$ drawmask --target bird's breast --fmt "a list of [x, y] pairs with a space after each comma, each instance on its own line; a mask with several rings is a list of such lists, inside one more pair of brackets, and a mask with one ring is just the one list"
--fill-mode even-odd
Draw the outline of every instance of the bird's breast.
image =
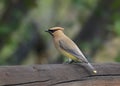
[[70, 58], [75, 61], [78, 61], [78, 58], [77, 58], [64, 50], [60, 47], [59, 41], [63, 39], [53, 39], [56, 49], [63, 55], [69, 58]]

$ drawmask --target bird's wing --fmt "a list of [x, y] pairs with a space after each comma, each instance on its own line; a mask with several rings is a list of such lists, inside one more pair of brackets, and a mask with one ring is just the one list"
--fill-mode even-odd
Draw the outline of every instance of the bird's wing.
[[86, 62], [84, 63], [88, 62], [86, 58], [84, 57], [82, 53], [77, 46], [72, 42], [73, 45], [75, 45], [74, 47], [67, 43], [63, 40], [60, 40], [59, 42], [59, 46], [65, 51], [69, 53], [79, 59], [80, 62]]

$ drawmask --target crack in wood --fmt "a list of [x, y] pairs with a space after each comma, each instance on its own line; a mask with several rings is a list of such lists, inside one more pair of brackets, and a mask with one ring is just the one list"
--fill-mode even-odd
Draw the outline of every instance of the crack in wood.
[[98, 74], [94, 75], [87, 76], [89, 77], [100, 76], [120, 76], [120, 74], [107, 74], [99, 75], [101, 74]]
[[108, 74], [104, 75], [93, 75], [84, 77], [80, 79], [68, 80], [60, 82], [55, 83], [48, 86], [52, 86], [65, 83], [74, 82], [80, 81], [89, 80], [91, 78], [97, 77], [97, 76], [101, 77], [104, 76], [102, 77], [106, 76], [110, 76], [108, 77], [115, 76], [120, 76], [120, 74]]
[[39, 81], [34, 81], [22, 83], [14, 84], [1, 85], [0, 86], [13, 86], [22, 85], [34, 83], [41, 82], [47, 82], [51, 80], [52, 79], [47, 79], [49, 80]]
[[82, 81], [86, 79], [77, 79], [75, 80], [71, 80], [60, 82], [49, 85], [50, 86], [52, 86], [65, 83], [73, 82]]
[[[74, 82], [87, 80], [91, 78], [93, 78], [99, 76], [99, 77], [102, 76], [110, 76], [108, 77], [113, 76], [120, 76], [120, 74], [106, 74], [104, 75], [94, 75], [86, 76], [80, 79], [68, 80], [60, 82], [59, 82], [49, 85], [50, 86], [61, 84], [65, 83]], [[28, 82], [15, 84], [1, 85], [4, 86], [13, 86], [22, 85], [34, 83], [41, 82], [47, 82], [53, 79], [47, 79], [49, 80], [39, 81]]]

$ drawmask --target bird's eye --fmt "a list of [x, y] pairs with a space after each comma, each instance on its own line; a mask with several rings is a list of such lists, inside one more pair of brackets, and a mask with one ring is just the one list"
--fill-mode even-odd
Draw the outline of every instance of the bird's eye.
[[48, 30], [53, 33], [56, 31], [54, 30]]

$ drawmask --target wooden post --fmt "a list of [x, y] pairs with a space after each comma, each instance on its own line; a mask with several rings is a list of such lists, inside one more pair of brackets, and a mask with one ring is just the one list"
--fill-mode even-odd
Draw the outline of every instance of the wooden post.
[[98, 73], [96, 74], [91, 75], [88, 70], [87, 70], [82, 66], [78, 64], [51, 64], [41, 65], [23, 66], [1, 66], [0, 69], [0, 86], [120, 86], [120, 64], [116, 63], [110, 63], [106, 64], [93, 64], [93, 66], [97, 69]]

